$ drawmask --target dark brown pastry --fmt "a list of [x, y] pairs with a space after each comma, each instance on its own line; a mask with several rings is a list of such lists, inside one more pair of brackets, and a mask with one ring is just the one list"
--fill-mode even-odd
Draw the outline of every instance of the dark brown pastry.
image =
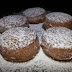
[[51, 12], [53, 13], [49, 13], [46, 15], [46, 19], [43, 25], [43, 27], [45, 30], [51, 27], [56, 27], [54, 26], [59, 27], [65, 27], [71, 29], [72, 29], [72, 16], [68, 14], [60, 12]]
[[41, 44], [42, 48], [44, 52], [47, 56], [50, 56], [54, 59], [59, 60], [63, 60], [61, 61], [66, 60], [70, 60], [72, 57], [72, 30], [69, 29], [64, 27], [52, 27], [48, 29], [47, 29], [45, 33], [43, 34]]
[[37, 53], [38, 53], [39, 49], [39, 41], [37, 36], [35, 32], [36, 31], [33, 31], [26, 27], [25, 28], [21, 27], [15, 27], [17, 28], [13, 28], [8, 30], [3, 33], [2, 32], [1, 41], [1, 46], [2, 44], [1, 50], [1, 54], [5, 60], [15, 62], [23, 62], [28, 61], [33, 58], [34, 58]]
[[29, 24], [26, 17], [21, 15], [8, 15], [10, 16], [6, 16], [0, 19], [0, 33], [2, 33], [8, 29], [15, 27], [29, 27]]
[[33, 7], [35, 8], [30, 8], [26, 9], [23, 13], [23, 15], [27, 17], [29, 23], [34, 24], [36, 24], [41, 23], [45, 21], [46, 12], [45, 9], [38, 7]]

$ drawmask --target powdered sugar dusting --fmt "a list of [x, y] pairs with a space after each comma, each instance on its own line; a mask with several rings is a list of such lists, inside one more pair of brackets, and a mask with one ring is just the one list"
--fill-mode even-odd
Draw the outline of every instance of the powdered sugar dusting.
[[17, 26], [21, 26], [25, 24], [27, 22], [27, 18], [21, 15], [11, 15], [3, 17], [0, 21], [0, 26], [3, 25], [3, 27], [8, 28], [9, 28]]
[[53, 27], [48, 29], [47, 29], [45, 33], [44, 32], [43, 36], [45, 40], [45, 41], [51, 45], [53, 46], [51, 47], [58, 48], [72, 48], [72, 30], [69, 29], [64, 27]]
[[15, 49], [20, 47], [21, 48], [22, 48], [32, 43], [34, 43], [32, 42], [36, 39], [36, 35], [35, 31], [31, 30], [30, 29], [26, 27], [25, 28], [19, 27], [15, 27], [17, 28], [13, 28], [6, 31], [2, 34], [1, 38], [2, 42], [1, 41], [2, 46], [7, 48], [10, 49]]
[[30, 17], [33, 17], [41, 15], [41, 14], [45, 13], [45, 9], [38, 7], [33, 7], [35, 8], [30, 8], [26, 9], [23, 13], [23, 15]]
[[51, 12], [53, 13], [48, 13], [46, 16], [47, 19], [52, 21], [57, 22], [64, 23], [62, 22], [72, 21], [72, 16], [68, 14], [60, 12]]
[[[0, 54], [0, 71], [3, 72], [72, 72], [72, 62], [61, 62], [50, 59], [49, 57], [45, 55], [41, 47], [40, 46], [40, 50], [36, 56], [31, 60], [27, 62], [19, 63], [15, 63], [9, 62], [3, 59], [3, 58]], [[38, 24], [36, 25], [37, 24], [33, 24], [31, 25], [30, 23], [30, 28], [33, 30], [35, 30], [39, 38], [40, 39], [44, 31], [42, 28], [43, 23]]]

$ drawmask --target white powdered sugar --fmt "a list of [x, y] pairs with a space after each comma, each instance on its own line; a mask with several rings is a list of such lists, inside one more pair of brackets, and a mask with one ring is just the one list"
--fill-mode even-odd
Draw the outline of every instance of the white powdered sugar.
[[[3, 59], [3, 58], [0, 54], [0, 72], [72, 72], [72, 61], [70, 62], [61, 62], [53, 60], [44, 54], [44, 53], [41, 47], [40, 46], [40, 51], [38, 53], [34, 58], [29, 61], [21, 63], [17, 63], [9, 62]], [[45, 23], [41, 23], [39, 24], [35, 25], [37, 24], [30, 24], [30, 28], [33, 30], [35, 30], [39, 38], [40, 39], [43, 33], [44, 32], [45, 32], [43, 28], [42, 29], [42, 25]]]
[[36, 38], [36, 34], [35, 31], [28, 29], [30, 28], [24, 27], [26, 28], [20, 27], [15, 27], [17, 28], [13, 28], [8, 30], [3, 33], [2, 32], [1, 41], [2, 46], [7, 48], [10, 49], [22, 48], [32, 43], [33, 43]]
[[33, 30], [34, 30], [38, 36], [39, 38], [39, 42], [41, 42], [41, 37], [44, 31], [45, 33], [45, 31], [42, 27], [42, 25], [45, 23], [38, 23], [40, 24], [35, 25], [37, 24], [29, 24], [29, 25], [32, 31]]
[[63, 22], [72, 21], [72, 16], [66, 13], [60, 12], [51, 12], [53, 13], [48, 13], [46, 16], [47, 19], [51, 21], [63, 23]]
[[38, 7], [33, 7], [35, 8], [30, 8], [26, 9], [23, 13], [23, 15], [30, 17], [33, 17], [41, 15], [41, 14], [45, 13], [45, 9]]
[[17, 26], [21, 26], [25, 24], [27, 22], [27, 18], [21, 15], [8, 15], [10, 16], [6, 16], [0, 19], [0, 26], [2, 27], [9, 28]]
[[72, 50], [72, 30], [69, 29], [64, 27], [53, 27], [48, 29], [47, 29], [45, 33], [44, 32], [43, 37], [47, 43], [48, 43], [54, 48], [71, 48]]

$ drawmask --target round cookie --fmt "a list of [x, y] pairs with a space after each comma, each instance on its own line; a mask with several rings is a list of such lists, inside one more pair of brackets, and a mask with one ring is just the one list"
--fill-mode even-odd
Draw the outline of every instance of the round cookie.
[[36, 54], [37, 54], [39, 50], [39, 45], [40, 47], [38, 37], [37, 36], [35, 32], [35, 31], [28, 29], [30, 28], [24, 27], [16, 27], [14, 28], [10, 28], [12, 29], [6, 30], [6, 31], [2, 33], [1, 40], [1, 46], [2, 44], [1, 50], [1, 54], [5, 60], [13, 62], [23, 62], [28, 61], [33, 58], [34, 58]]
[[61, 61], [65, 60], [69, 60], [72, 59], [72, 30], [69, 29], [64, 27], [52, 27], [46, 30], [46, 31], [42, 36], [41, 45], [44, 52], [47, 56], [51, 56], [53, 58], [57, 60], [63, 60]]
[[35, 7], [33, 8], [29, 8], [24, 11], [23, 10], [23, 15], [27, 17], [29, 23], [34, 24], [32, 23], [36, 24], [41, 23], [45, 21], [46, 12], [45, 9], [39, 7]]
[[13, 27], [29, 27], [29, 24], [26, 17], [21, 15], [8, 15], [10, 16], [6, 16], [0, 19], [0, 33], [3, 33], [4, 31]]
[[46, 19], [43, 25], [43, 27], [45, 30], [51, 27], [56, 27], [54, 26], [59, 27], [66, 27], [70, 29], [72, 29], [72, 16], [66, 13], [60, 12], [50, 12], [52, 13], [48, 13], [46, 16]]

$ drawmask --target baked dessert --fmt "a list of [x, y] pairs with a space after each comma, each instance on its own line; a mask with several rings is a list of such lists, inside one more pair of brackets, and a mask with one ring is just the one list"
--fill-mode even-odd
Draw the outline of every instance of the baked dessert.
[[[27, 62], [19, 63], [9, 62], [5, 60], [4, 59], [0, 54], [0, 71], [3, 72], [72, 72], [72, 64], [71, 60], [68, 62], [64, 61], [66, 62], [62, 61], [58, 61], [54, 60], [49, 57], [46, 56], [43, 52], [41, 46], [40, 49], [38, 53], [35, 57], [36, 58], [34, 58], [31, 60]], [[33, 31], [34, 29], [41, 39], [41, 35], [42, 35], [44, 31], [41, 27], [42, 27], [42, 24], [33, 24], [35, 25], [31, 24], [30, 25], [32, 26], [30, 26]]]
[[8, 30], [6, 30], [6, 31], [2, 33], [1, 40], [1, 46], [2, 44], [1, 50], [1, 54], [5, 60], [13, 62], [23, 62], [28, 61], [33, 58], [34, 58], [37, 53], [38, 53], [39, 49], [39, 41], [37, 36], [35, 32], [35, 31], [28, 29], [30, 28], [24, 27], [14, 27], [16, 28], [12, 28]]
[[60, 27], [58, 26], [62, 27], [66, 27], [70, 29], [72, 29], [72, 16], [66, 13], [60, 12], [50, 12], [52, 13], [49, 13], [46, 15], [46, 19], [43, 25], [43, 27], [45, 30], [51, 27], [56, 27], [54, 26]]
[[41, 45], [43, 50], [46, 55], [51, 57], [56, 60], [61, 60], [62, 61], [67, 60], [65, 61], [72, 59], [72, 30], [69, 29], [64, 27], [52, 27], [46, 30], [46, 31], [42, 36]]
[[4, 17], [0, 19], [0, 33], [3, 33], [4, 31], [13, 27], [29, 27], [29, 22], [28, 24], [27, 18], [21, 15], [10, 15], [8, 16], [4, 16]]
[[41, 23], [45, 21], [46, 12], [45, 9], [39, 7], [35, 7], [33, 8], [29, 8], [23, 11], [23, 15], [27, 17], [29, 23], [34, 24], [36, 24]]

